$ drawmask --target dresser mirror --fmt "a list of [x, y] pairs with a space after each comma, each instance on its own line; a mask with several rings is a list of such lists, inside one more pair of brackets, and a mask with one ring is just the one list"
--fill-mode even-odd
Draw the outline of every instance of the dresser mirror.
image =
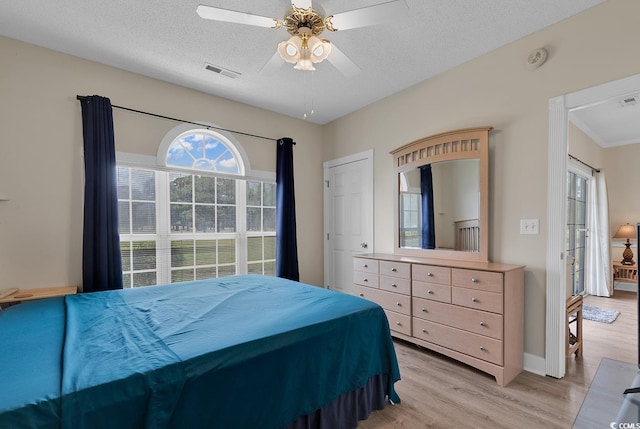
[[421, 139], [393, 151], [395, 174], [397, 183], [395, 187], [395, 253], [402, 255], [467, 260], [488, 261], [488, 136], [491, 126], [453, 131]]

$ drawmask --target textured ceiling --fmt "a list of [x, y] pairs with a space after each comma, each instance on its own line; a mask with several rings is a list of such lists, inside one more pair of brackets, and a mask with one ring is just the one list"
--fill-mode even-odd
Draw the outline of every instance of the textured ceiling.
[[[300, 118], [313, 107], [315, 114], [306, 119], [315, 123], [324, 124], [426, 79], [603, 2], [605, 0], [406, 0], [407, 11], [387, 24], [322, 34], [340, 48], [362, 71], [356, 76], [348, 79], [325, 60], [313, 73], [294, 70], [290, 64], [283, 64], [275, 74], [267, 75], [259, 72], [274, 53], [278, 43], [289, 38], [287, 31], [203, 20], [195, 12], [199, 0], [111, 0], [0, 0], [0, 35], [27, 42], [287, 115]], [[243, 0], [200, 0], [207, 5], [281, 19], [290, 7], [290, 0], [255, 1]], [[329, 15], [381, 3], [385, 0], [317, 0], [313, 4]], [[226, 68], [241, 74], [236, 80], [204, 69], [206, 63]]]

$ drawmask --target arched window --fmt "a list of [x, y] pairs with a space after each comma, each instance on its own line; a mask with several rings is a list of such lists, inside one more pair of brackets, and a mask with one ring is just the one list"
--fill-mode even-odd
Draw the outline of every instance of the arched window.
[[182, 124], [169, 132], [160, 143], [155, 166], [140, 167], [140, 162], [132, 161], [131, 165], [119, 161], [118, 171], [120, 234], [123, 259], [123, 277], [125, 288], [249, 273], [275, 275], [275, 175], [259, 179], [248, 178], [247, 172], [251, 172], [246, 154], [237, 140], [227, 133]]

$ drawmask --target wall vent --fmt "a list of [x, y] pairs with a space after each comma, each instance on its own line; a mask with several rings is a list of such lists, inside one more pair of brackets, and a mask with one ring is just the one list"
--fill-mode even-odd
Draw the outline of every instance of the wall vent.
[[633, 106], [639, 103], [640, 103], [640, 97], [639, 95], [635, 95], [633, 96], [629, 96], [625, 97], [618, 101], [621, 107]]
[[206, 63], [205, 65], [205, 69], [218, 74], [231, 78], [235, 79], [242, 75], [241, 74], [241, 73], [218, 66]]

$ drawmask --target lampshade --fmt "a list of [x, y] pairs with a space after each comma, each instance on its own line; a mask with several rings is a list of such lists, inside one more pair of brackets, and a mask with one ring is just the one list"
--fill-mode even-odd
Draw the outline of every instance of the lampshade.
[[311, 71], [315, 71], [314, 64], [319, 63], [328, 57], [331, 51], [331, 45], [329, 41], [317, 37], [309, 34], [309, 30], [305, 28], [300, 28], [299, 35], [295, 35], [286, 41], [279, 43], [278, 48], [278, 53], [286, 62], [295, 64], [294, 68], [298, 70]]
[[625, 225], [621, 225], [613, 237], [613, 238], [617, 238], [628, 239], [635, 238], [636, 234], [636, 230], [634, 226], [628, 223]]

